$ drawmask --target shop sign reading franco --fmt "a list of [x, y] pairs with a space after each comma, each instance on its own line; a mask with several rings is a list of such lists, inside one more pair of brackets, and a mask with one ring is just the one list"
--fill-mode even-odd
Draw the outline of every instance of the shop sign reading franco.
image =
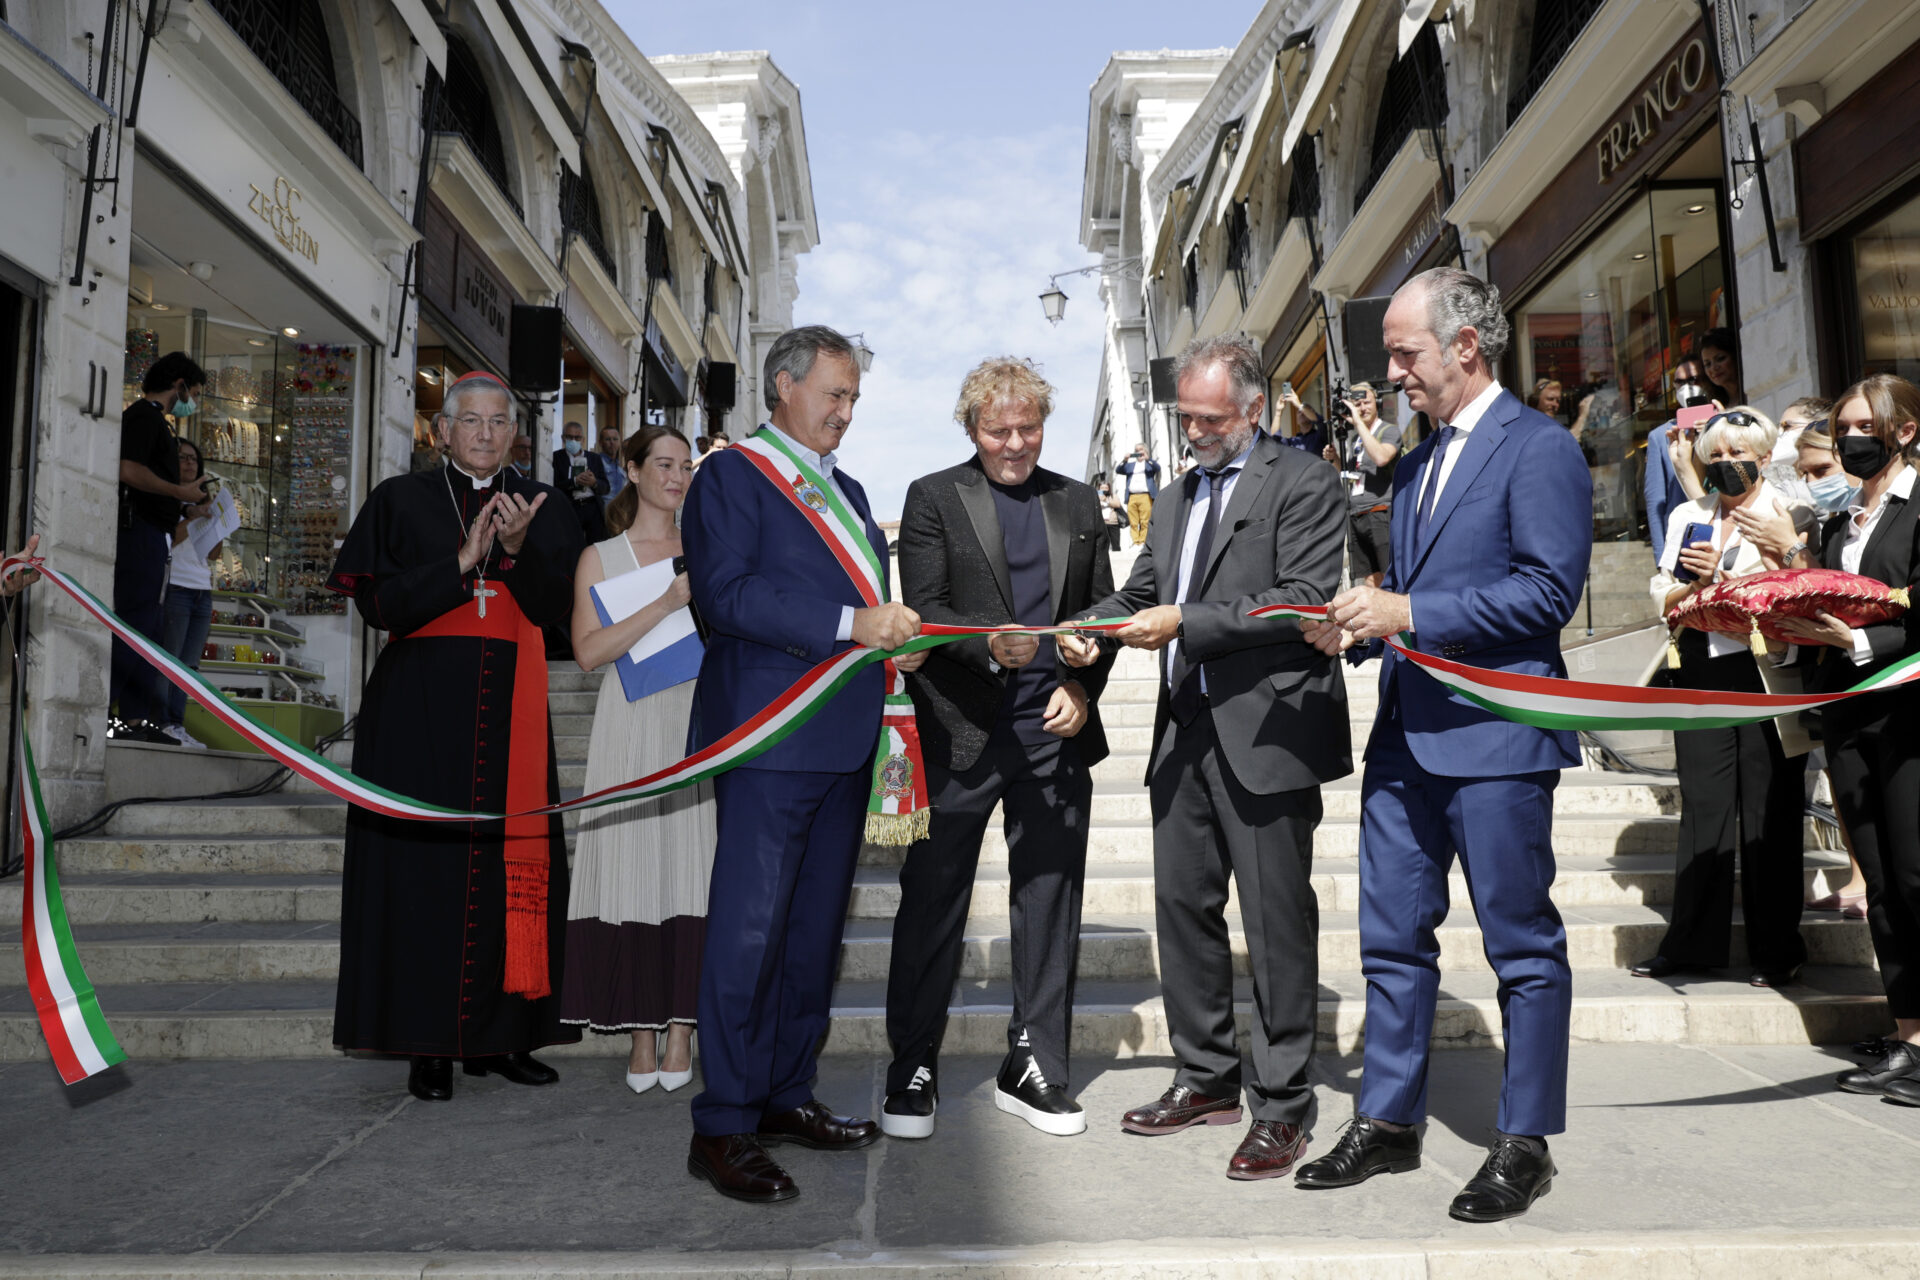
[[1704, 83], [1710, 67], [1704, 37], [1696, 36], [1685, 44], [1649, 82], [1612, 125], [1598, 135], [1594, 143], [1599, 183], [1605, 184], [1626, 165], [1645, 143], [1660, 133], [1669, 119], [1677, 116]]
[[303, 198], [300, 190], [284, 177], [276, 177], [270, 188], [264, 191], [256, 184], [248, 184], [252, 193], [247, 208], [269, 226], [281, 247], [318, 265], [318, 245], [316, 239], [302, 227], [298, 207]]

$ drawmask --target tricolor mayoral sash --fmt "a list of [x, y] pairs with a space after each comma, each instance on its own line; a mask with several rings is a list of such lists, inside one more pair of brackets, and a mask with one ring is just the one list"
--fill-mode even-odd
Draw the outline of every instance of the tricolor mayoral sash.
[[[889, 577], [885, 562], [877, 555], [867, 536], [864, 521], [849, 508], [836, 488], [764, 426], [734, 448], [807, 520], [870, 608], [889, 601]], [[885, 665], [887, 687], [868, 805], [866, 840], [879, 845], [905, 846], [928, 835], [930, 817], [925, 789], [922, 750], [904, 677], [889, 659]]]

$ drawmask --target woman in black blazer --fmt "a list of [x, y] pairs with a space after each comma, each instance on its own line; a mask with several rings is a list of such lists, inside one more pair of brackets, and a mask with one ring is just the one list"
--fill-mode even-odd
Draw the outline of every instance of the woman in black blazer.
[[[1821, 712], [1834, 795], [1867, 882], [1867, 917], [1897, 1035], [1885, 1057], [1871, 1066], [1842, 1073], [1835, 1082], [1843, 1090], [1920, 1106], [1920, 686], [1911, 685], [1833, 704]], [[1857, 383], [1839, 397], [1832, 417], [1833, 435], [1844, 469], [1863, 483], [1852, 507], [1829, 520], [1823, 535], [1823, 564], [1912, 590], [1920, 587], [1914, 462], [1920, 459], [1920, 387], [1894, 375], [1878, 374]], [[1920, 650], [1920, 624], [1911, 613], [1892, 622], [1855, 629], [1824, 613], [1782, 625], [1799, 643], [1809, 646], [1807, 685], [1812, 692], [1837, 692]]]

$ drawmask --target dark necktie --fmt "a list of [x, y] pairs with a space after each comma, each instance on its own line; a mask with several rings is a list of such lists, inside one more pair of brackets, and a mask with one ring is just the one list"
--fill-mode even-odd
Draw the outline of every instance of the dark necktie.
[[[1208, 484], [1208, 504], [1185, 589], [1181, 596], [1182, 603], [1200, 599], [1209, 559], [1224, 505], [1224, 488], [1231, 471], [1224, 468], [1216, 471], [1201, 471]], [[1202, 703], [1201, 674], [1199, 668], [1188, 662], [1184, 641], [1177, 650], [1170, 672], [1172, 714], [1183, 727], [1190, 724], [1200, 710]]]
[[1416, 544], [1424, 539], [1437, 501], [1443, 465], [1450, 445], [1455, 434], [1455, 428], [1450, 424], [1442, 426], [1437, 436], [1435, 448], [1431, 456], [1425, 486], [1417, 513], [1415, 533]]

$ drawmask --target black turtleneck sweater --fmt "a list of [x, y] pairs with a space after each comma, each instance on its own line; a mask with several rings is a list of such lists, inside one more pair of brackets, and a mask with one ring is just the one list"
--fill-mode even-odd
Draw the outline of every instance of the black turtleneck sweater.
[[[1014, 487], [989, 481], [1001, 530], [1011, 589], [1014, 621], [1027, 625], [1044, 626], [1052, 623], [1049, 552], [1044, 517], [1037, 487], [1030, 480]], [[995, 734], [1010, 732], [1021, 742], [1040, 745], [1055, 739], [1042, 728], [1051, 694], [1058, 684], [1052, 643], [1043, 639], [1040, 650], [1031, 664], [1010, 670]]]

